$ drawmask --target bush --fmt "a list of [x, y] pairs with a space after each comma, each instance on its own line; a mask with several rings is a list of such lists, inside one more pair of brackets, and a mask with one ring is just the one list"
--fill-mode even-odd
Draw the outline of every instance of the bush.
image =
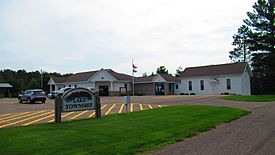
[[189, 95], [189, 93], [185, 93], [184, 95]]
[[185, 95], [185, 93], [180, 93], [180, 95]]
[[196, 93], [192, 93], [194, 92], [190, 93], [190, 95], [196, 95]]
[[224, 92], [224, 95], [229, 95], [229, 92]]

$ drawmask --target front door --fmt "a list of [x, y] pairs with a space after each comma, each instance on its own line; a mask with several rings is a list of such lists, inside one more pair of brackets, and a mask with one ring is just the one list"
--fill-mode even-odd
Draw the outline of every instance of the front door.
[[99, 86], [99, 96], [109, 96], [109, 90], [107, 85], [103, 85], [105, 86]]
[[165, 83], [156, 83], [155, 86], [155, 94], [158, 95], [165, 95], [164, 84]]

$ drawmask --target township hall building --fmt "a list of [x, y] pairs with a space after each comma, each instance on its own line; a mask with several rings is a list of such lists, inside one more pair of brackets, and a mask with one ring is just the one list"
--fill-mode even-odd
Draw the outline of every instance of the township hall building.
[[[158, 74], [153, 76], [139, 77], [134, 77], [134, 87], [135, 95], [173, 95], [188, 94], [205, 95], [228, 94], [251, 95], [250, 78], [252, 75], [249, 65], [243, 62], [234, 63], [214, 65], [186, 68], [179, 77], [175, 77], [169, 74]], [[51, 91], [58, 90], [63, 87], [84, 87], [98, 92], [100, 96], [110, 96], [131, 95], [133, 90], [133, 76], [117, 72], [111, 69], [100, 69], [100, 70], [78, 73], [72, 75], [66, 78], [55, 77], [51, 77], [48, 83]]]

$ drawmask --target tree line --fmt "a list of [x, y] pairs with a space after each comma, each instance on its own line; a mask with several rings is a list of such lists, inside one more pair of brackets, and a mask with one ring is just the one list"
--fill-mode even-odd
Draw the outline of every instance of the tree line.
[[0, 70], [0, 83], [8, 83], [12, 85], [14, 87], [11, 89], [11, 93], [13, 97], [16, 97], [18, 94], [20, 92], [27, 89], [40, 88], [47, 92], [49, 92], [49, 87], [47, 84], [51, 76], [59, 77], [67, 77], [73, 74], [62, 74], [55, 72], [51, 73], [45, 72], [44, 71], [41, 77], [41, 72], [37, 71], [28, 72], [25, 70], [21, 70], [15, 71], [8, 69], [3, 69], [5, 70]]
[[247, 12], [248, 18], [243, 20], [243, 25], [239, 27], [237, 33], [233, 37], [233, 41], [232, 45], [236, 48], [229, 52], [229, 58], [234, 62], [246, 62], [251, 65], [253, 74], [252, 79], [252, 94], [270, 94], [275, 93], [275, 33], [275, 22], [274, 24], [275, 12], [274, 8], [275, 0], [258, 0], [253, 6], [253, 12]]

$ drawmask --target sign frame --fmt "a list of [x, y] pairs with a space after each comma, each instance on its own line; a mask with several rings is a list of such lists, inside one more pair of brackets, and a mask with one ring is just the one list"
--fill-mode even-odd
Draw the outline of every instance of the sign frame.
[[[101, 108], [100, 99], [98, 95], [95, 95], [95, 93], [92, 93], [89, 89], [85, 88], [77, 87], [79, 88], [74, 88], [66, 92], [60, 97], [58, 97], [55, 101], [55, 122], [57, 123], [61, 123], [61, 113], [64, 112], [80, 111], [87, 110], [95, 110], [96, 114], [96, 118], [101, 118]], [[66, 109], [66, 107], [73, 107], [70, 109]]]

